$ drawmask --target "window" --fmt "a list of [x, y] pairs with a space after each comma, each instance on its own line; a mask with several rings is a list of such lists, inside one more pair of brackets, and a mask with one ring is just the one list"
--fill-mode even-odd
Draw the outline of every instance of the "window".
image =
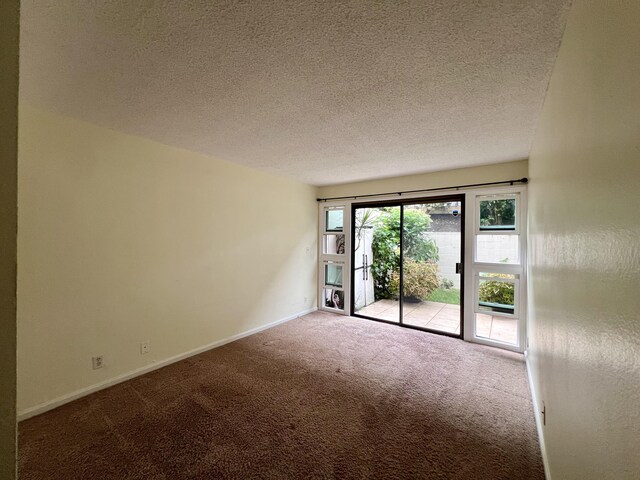
[[506, 190], [502, 193], [490, 194], [483, 193], [475, 196], [475, 209], [472, 267], [471, 271], [473, 280], [473, 336], [485, 343], [503, 345], [515, 350], [522, 351], [524, 342], [523, 316], [525, 312], [520, 305], [522, 281], [524, 276], [523, 261], [524, 248], [522, 231], [520, 231], [523, 212], [523, 189]]
[[331, 255], [345, 255], [345, 235], [340, 235], [324, 234], [323, 237], [323, 253]]
[[476, 235], [476, 261], [481, 263], [519, 264], [519, 235]]
[[487, 313], [494, 313], [514, 315], [516, 303], [516, 287], [518, 276], [514, 274], [480, 272], [477, 278], [477, 311]]
[[348, 259], [346, 252], [349, 231], [345, 226], [345, 205], [321, 205], [320, 210], [320, 224], [321, 234], [319, 254], [320, 266], [318, 273], [319, 277], [319, 288], [318, 293], [320, 300], [320, 307], [334, 311], [345, 312], [345, 300], [347, 286], [344, 282], [349, 280], [343, 277]]
[[323, 304], [325, 308], [333, 309], [338, 310], [344, 310], [344, 291], [335, 289], [328, 289], [324, 288], [323, 291]]
[[509, 195], [486, 195], [476, 197], [476, 213], [475, 262], [493, 264], [505, 264], [516, 265], [520, 263], [519, 207], [519, 193]]
[[344, 219], [343, 218], [344, 214], [344, 210], [341, 206], [336, 208], [327, 208], [325, 211], [325, 232], [343, 232]]
[[325, 286], [343, 288], [343, 265], [331, 262], [325, 262], [324, 267], [324, 282]]
[[479, 200], [479, 231], [516, 231], [516, 198], [497, 198], [487, 197]]

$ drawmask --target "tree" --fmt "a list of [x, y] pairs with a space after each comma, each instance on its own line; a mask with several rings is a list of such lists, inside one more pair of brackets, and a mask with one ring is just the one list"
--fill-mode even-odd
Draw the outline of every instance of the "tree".
[[[371, 270], [374, 280], [375, 298], [390, 298], [398, 296], [397, 288], [393, 282], [394, 272], [399, 272], [400, 268], [400, 208], [395, 207], [381, 209], [381, 213], [375, 220], [372, 243], [373, 260]], [[414, 209], [404, 209], [403, 227], [404, 233], [403, 237], [404, 259], [420, 262], [435, 263], [438, 259], [438, 249], [434, 241], [426, 237], [426, 233], [431, 222], [430, 216], [422, 211]]]
[[481, 226], [490, 226], [513, 225], [515, 224], [515, 199], [500, 199], [498, 200], [484, 200], [480, 202], [480, 220]]

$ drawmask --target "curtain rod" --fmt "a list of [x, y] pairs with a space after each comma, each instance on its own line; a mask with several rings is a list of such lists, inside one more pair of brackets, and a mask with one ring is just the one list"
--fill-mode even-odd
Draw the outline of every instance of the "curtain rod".
[[525, 178], [503, 181], [482, 183], [461, 185], [454, 186], [423, 189], [403, 191], [372, 194], [345, 196], [322, 198], [317, 198], [317, 202], [324, 202], [332, 200], [355, 199], [391, 195], [399, 195], [415, 193], [439, 191], [466, 188], [499, 185], [507, 185], [505, 184], [513, 185], [517, 183], [528, 184], [528, 178], [524, 177]]

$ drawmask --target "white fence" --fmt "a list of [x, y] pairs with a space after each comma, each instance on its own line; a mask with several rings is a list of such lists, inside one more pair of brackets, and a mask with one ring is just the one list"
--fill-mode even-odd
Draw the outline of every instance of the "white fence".
[[[456, 262], [461, 262], [461, 232], [430, 232], [426, 235], [435, 242], [439, 250], [438, 271], [442, 277], [453, 282], [453, 288], [460, 288], [461, 275], [455, 273]], [[357, 270], [354, 278], [355, 286], [355, 303], [357, 309], [373, 302], [373, 279], [369, 269], [362, 269], [363, 263], [363, 255], [366, 253], [369, 267], [373, 259], [371, 248], [372, 230], [366, 230], [355, 257]], [[518, 255], [517, 242], [505, 241], [505, 236], [492, 236], [482, 236], [482, 242], [481, 247], [483, 256], [498, 262], [504, 259], [515, 261]]]
[[435, 241], [439, 251], [438, 270], [441, 276], [453, 282], [455, 288], [460, 288], [460, 275], [456, 274], [455, 269], [456, 262], [461, 262], [461, 236], [460, 232], [431, 232], [426, 236]]

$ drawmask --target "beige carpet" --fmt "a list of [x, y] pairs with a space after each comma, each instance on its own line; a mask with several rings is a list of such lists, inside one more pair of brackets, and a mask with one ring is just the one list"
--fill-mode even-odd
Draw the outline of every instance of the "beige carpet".
[[453, 339], [364, 320], [323, 313], [314, 313], [97, 393], [21, 423], [19, 468], [21, 479], [357, 479], [544, 479], [532, 408], [522, 356]]

